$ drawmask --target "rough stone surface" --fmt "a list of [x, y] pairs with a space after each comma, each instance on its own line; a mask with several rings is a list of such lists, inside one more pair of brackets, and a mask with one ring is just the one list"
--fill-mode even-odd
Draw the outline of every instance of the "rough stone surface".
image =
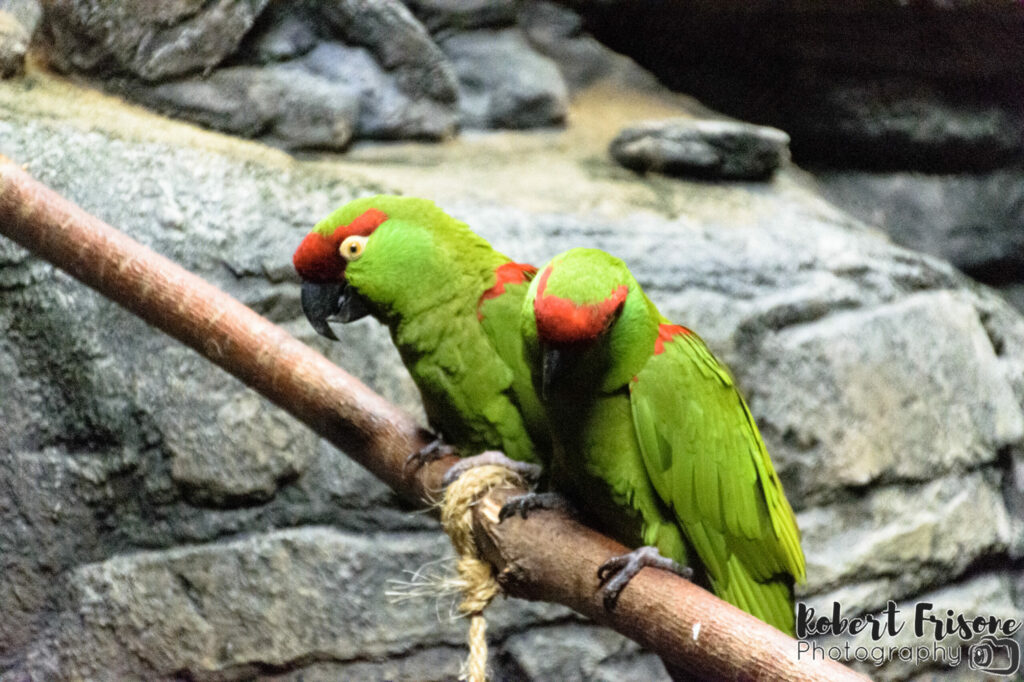
[[156, 81], [209, 69], [217, 65], [235, 50], [268, 0], [184, 0], [174, 3], [161, 3], [158, 7], [143, 1], [107, 3], [81, 2], [77, 0], [56, 0], [46, 4], [46, 31], [54, 49], [50, 53], [54, 63], [62, 69], [82, 71], [104, 75], [123, 73], [136, 76], [146, 81]]
[[653, 654], [638, 655], [640, 650], [636, 644], [614, 632], [588, 625], [570, 624], [539, 627], [525, 633], [512, 636], [504, 645], [503, 671], [506, 679], [552, 680], [606, 682], [626, 679], [647, 680], [661, 682], [669, 679], [660, 660]]
[[[783, 476], [792, 481], [805, 499], [831, 490], [868, 485], [873, 482], [918, 481], [992, 462], [1002, 448], [1022, 440], [1024, 425], [1011, 383], [975, 308], [962, 297], [943, 291], [911, 295], [897, 303], [840, 313], [775, 332], [763, 341], [754, 373], [768, 379], [758, 382], [750, 396], [766, 428], [782, 439], [784, 446], [775, 455]], [[793, 393], [793, 381], [815, 388], [811, 391]], [[974, 398], [967, 404], [958, 399], [967, 393]], [[897, 424], [890, 416], [896, 411], [903, 417]]]
[[137, 99], [159, 110], [171, 112], [212, 128], [247, 137], [260, 137], [290, 149], [344, 149], [356, 130], [359, 121], [360, 101], [356, 90], [288, 65], [272, 65], [264, 67], [238, 66], [218, 69], [206, 77], [195, 77], [149, 86], [127, 85], [126, 89]]
[[[63, 633], [67, 640], [56, 644], [72, 655], [61, 666], [78, 670], [91, 680], [154, 675], [167, 678], [184, 669], [224, 676], [267, 668], [279, 669], [305, 661], [313, 651], [320, 660], [347, 660], [407, 653], [416, 645], [458, 644], [464, 639], [463, 622], [449, 619], [439, 624], [435, 607], [450, 610], [455, 598], [392, 600], [381, 596], [398, 589], [391, 571], [379, 570], [381, 555], [399, 566], [420, 566], [444, 558], [450, 551], [446, 538], [430, 535], [353, 536], [327, 529], [307, 528], [269, 533], [257, 538], [168, 551], [132, 554], [77, 568], [69, 582], [80, 618]], [[499, 639], [504, 629], [563, 613], [548, 606], [518, 602], [488, 610], [490, 628]], [[88, 656], [82, 661], [72, 653], [79, 647]], [[246, 628], [223, 627], [245, 622]]]
[[[698, 331], [731, 367], [751, 404], [804, 529], [810, 581], [801, 594], [816, 604], [839, 598], [851, 612], [933, 597], [942, 606], [997, 612], [996, 585], [1020, 611], [1023, 479], [1024, 319], [1002, 299], [937, 259], [899, 247], [823, 200], [808, 177], [787, 164], [766, 184], [725, 184], [632, 174], [605, 157], [606, 141], [630, 120], [687, 113], [676, 98], [612, 87], [581, 93], [567, 130], [467, 137], [441, 146], [359, 145], [346, 156], [305, 160], [122, 106], [112, 98], [32, 70], [18, 82], [0, 83], [0, 151], [78, 204], [207, 279], [317, 347], [396, 403], [418, 411], [416, 393], [383, 329], [370, 319], [343, 328], [343, 344], [319, 340], [302, 317], [290, 256], [303, 233], [332, 208], [356, 196], [385, 190], [432, 197], [514, 258], [537, 263], [571, 246], [594, 245], [623, 256], [665, 315]], [[121, 309], [0, 238], [0, 571], [0, 679], [443, 679], [457, 673], [466, 623], [445, 620], [451, 597], [388, 603], [390, 585], [448, 552], [432, 518], [402, 506], [384, 486], [289, 417]], [[501, 600], [490, 613], [494, 669], [509, 679], [657, 679], [663, 673], [654, 657], [556, 607]], [[903, 679], [929, 671], [895, 666], [891, 675]]]
[[459, 79], [460, 97], [459, 104], [461, 121], [464, 126], [475, 128], [527, 128], [559, 124], [565, 118], [568, 105], [568, 92], [560, 72], [553, 62], [533, 50], [517, 28], [497, 31], [485, 30], [459, 33], [443, 41], [442, 47], [451, 61]]
[[432, 34], [445, 31], [461, 31], [492, 27], [504, 27], [513, 25], [516, 21], [519, 2], [515, 0], [402, 0]]
[[818, 176], [826, 196], [852, 213], [883, 228], [900, 244], [944, 258], [978, 280], [997, 285], [1024, 280], [1024, 176], [1018, 168], [986, 173], [963, 175], [929, 175], [917, 173], [871, 173], [851, 171], [822, 172]]
[[457, 121], [457, 113], [453, 102], [433, 100], [424, 92], [404, 90], [374, 58], [366, 48], [349, 46], [336, 42], [324, 41], [299, 61], [301, 68], [329, 82], [342, 84], [356, 92], [359, 98], [358, 137], [373, 139], [439, 139], [449, 137], [454, 133]]
[[293, 3], [272, 2], [261, 14], [240, 47], [238, 57], [259, 64], [266, 64], [296, 58], [310, 51], [318, 42], [316, 15], [311, 10], [303, 11]]
[[92, 13], [86, 5], [69, 0], [50, 6], [45, 22], [50, 58], [58, 67], [106, 79], [108, 87], [173, 116], [238, 135], [258, 138], [289, 149], [343, 149], [354, 135], [366, 138], [442, 139], [455, 133], [457, 84], [451, 65], [423, 26], [398, 0], [321, 3], [271, 3], [262, 14], [267, 0], [207, 3], [189, 2], [170, 5], [155, 13], [142, 4], [112, 5]]
[[788, 157], [789, 136], [780, 130], [738, 122], [684, 119], [642, 122], [624, 129], [610, 144], [610, 153], [614, 159], [628, 168], [641, 172], [653, 171], [676, 175], [721, 179], [767, 179]]
[[0, 78], [8, 78], [21, 74], [24, 70], [24, 62], [29, 43], [29, 33], [19, 20], [12, 14], [0, 8]]
[[[1013, 539], [1009, 515], [995, 480], [983, 473], [950, 476], [918, 485], [876, 487], [858, 500], [845, 500], [800, 512], [799, 520], [807, 549], [809, 582], [803, 587], [804, 594], [819, 594], [827, 589], [849, 595], [853, 590], [860, 594], [854, 603], [865, 612], [883, 607], [887, 599], [911, 595], [937, 582], [954, 578], [979, 560], [1005, 553]], [[834, 594], [814, 599], [831, 603]]]
[[22, 26], [27, 36], [32, 36], [35, 32], [39, 24], [43, 11], [42, 5], [39, 0], [0, 0], [0, 12], [6, 12], [12, 15]]
[[399, 89], [411, 96], [422, 95], [444, 103], [453, 103], [457, 95], [449, 64], [426, 30], [399, 0], [343, 0], [320, 5], [319, 10], [323, 17], [348, 44], [363, 46], [370, 50], [383, 67], [394, 74]]

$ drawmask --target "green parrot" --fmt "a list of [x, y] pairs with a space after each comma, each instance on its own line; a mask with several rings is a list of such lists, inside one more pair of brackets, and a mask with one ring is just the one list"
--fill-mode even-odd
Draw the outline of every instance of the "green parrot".
[[[713, 355], [698, 335], [663, 318], [621, 260], [596, 249], [573, 249], [553, 258], [532, 282], [523, 304], [521, 330], [525, 352], [552, 428], [553, 447], [547, 473], [552, 487], [604, 531], [639, 551], [610, 560], [599, 571], [609, 609], [631, 577], [646, 564], [686, 573], [686, 565], [721, 598], [789, 634], [794, 633], [793, 582], [805, 579], [805, 562], [796, 521], [754, 421], [728, 370]], [[537, 495], [520, 498], [503, 510], [503, 516], [550, 504]]]
[[[293, 257], [293, 264], [302, 279], [301, 301], [305, 314], [318, 334], [337, 340], [328, 321], [350, 322], [369, 314], [387, 326], [403, 361], [419, 389], [430, 426], [442, 437], [416, 454], [423, 461], [456, 446], [462, 455], [474, 455], [486, 450], [499, 450], [518, 462], [537, 462], [550, 447], [545, 415], [536, 395], [522, 351], [519, 319], [523, 298], [537, 268], [513, 262], [427, 199], [381, 195], [352, 201], [327, 216], [304, 238]], [[535, 470], [523, 468], [520, 472], [535, 478]]]

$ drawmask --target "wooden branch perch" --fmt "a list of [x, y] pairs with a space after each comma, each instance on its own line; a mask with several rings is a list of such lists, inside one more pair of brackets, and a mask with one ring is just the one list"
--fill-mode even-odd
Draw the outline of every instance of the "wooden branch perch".
[[[190, 347], [267, 397], [359, 462], [405, 498], [420, 504], [436, 498], [442, 475], [455, 460], [452, 456], [420, 468], [404, 468], [406, 456], [427, 444], [427, 433], [409, 416], [319, 354], [218, 289], [90, 215], [36, 181], [9, 159], [0, 156], [0, 232]], [[499, 572], [499, 579], [509, 596], [561, 603], [630, 637], [674, 665], [714, 679], [848, 680], [865, 678], [832, 661], [797, 659], [797, 641], [686, 581], [662, 571], [643, 570], [624, 591], [614, 612], [607, 612], [597, 591], [596, 567], [612, 556], [625, 552], [625, 547], [558, 513], [542, 512], [497, 524], [497, 512], [506, 496], [522, 491], [504, 489], [493, 491], [479, 503], [474, 520], [478, 544]]]

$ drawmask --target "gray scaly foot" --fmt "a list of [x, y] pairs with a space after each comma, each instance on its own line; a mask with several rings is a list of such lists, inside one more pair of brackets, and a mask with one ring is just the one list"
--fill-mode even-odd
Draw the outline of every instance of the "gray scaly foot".
[[511, 470], [519, 475], [528, 483], [532, 485], [538, 480], [541, 474], [541, 469], [539, 465], [513, 460], [498, 451], [486, 451], [476, 456], [464, 458], [450, 468], [445, 474], [442, 484], [447, 487], [466, 471], [473, 468], [486, 465], [493, 465], [502, 466]]
[[691, 568], [683, 566], [677, 562], [661, 555], [654, 546], [644, 546], [623, 555], [613, 557], [600, 566], [597, 572], [599, 580], [603, 585], [604, 605], [607, 610], [612, 611], [622, 591], [633, 577], [644, 567], [654, 567], [669, 571], [688, 580], [692, 578], [693, 572]]
[[575, 515], [575, 510], [566, 498], [559, 494], [550, 492], [544, 493], [530, 493], [510, 497], [503, 506], [499, 513], [499, 522], [518, 514], [523, 520], [527, 518], [530, 511], [546, 509], [551, 510], [559, 510], [571, 515]]

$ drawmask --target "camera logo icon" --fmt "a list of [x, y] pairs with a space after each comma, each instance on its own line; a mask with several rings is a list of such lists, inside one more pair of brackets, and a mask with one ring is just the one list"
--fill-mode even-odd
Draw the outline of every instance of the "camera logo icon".
[[1020, 666], [1021, 652], [1020, 644], [1013, 639], [1005, 638], [997, 638], [991, 635], [985, 635], [980, 641], [968, 647], [968, 663], [971, 670], [989, 673], [997, 675], [1010, 675], [1016, 672]]

